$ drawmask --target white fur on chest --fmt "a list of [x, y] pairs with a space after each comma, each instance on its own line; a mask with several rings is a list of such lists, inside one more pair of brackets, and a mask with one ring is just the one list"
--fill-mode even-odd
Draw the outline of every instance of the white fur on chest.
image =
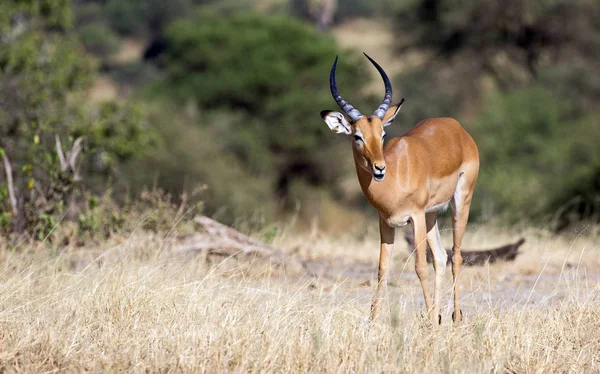
[[407, 215], [403, 217], [390, 217], [390, 218], [385, 221], [388, 225], [388, 226], [396, 228], [406, 226], [409, 222], [411, 217]]

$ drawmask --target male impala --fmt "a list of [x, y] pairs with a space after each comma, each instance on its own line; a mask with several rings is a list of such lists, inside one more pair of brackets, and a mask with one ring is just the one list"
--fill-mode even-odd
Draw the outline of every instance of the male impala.
[[[375, 61], [365, 54], [379, 72], [385, 84], [384, 100], [372, 116], [364, 116], [340, 95], [336, 86], [337, 57], [330, 72], [330, 87], [332, 95], [344, 114], [327, 110], [320, 113], [332, 132], [351, 135], [354, 159], [359, 182], [365, 197], [380, 214], [379, 222], [381, 242], [377, 290], [372, 305], [370, 319], [376, 318], [383, 297], [382, 290], [386, 285], [390, 259], [396, 228], [412, 222], [416, 248], [415, 269], [421, 284], [426, 306], [431, 322], [441, 321], [440, 310], [440, 290], [446, 267], [447, 255], [442, 245], [437, 223], [436, 211], [452, 206], [453, 240], [452, 270], [454, 281], [454, 305], [453, 320], [458, 323], [463, 317], [460, 309], [458, 280], [462, 263], [461, 244], [468, 219], [470, 205], [479, 170], [479, 158], [477, 146], [472, 138], [455, 119], [447, 118], [432, 118], [421, 121], [402, 137], [391, 139], [384, 148], [384, 127], [389, 126], [398, 113], [404, 100], [391, 107], [392, 91], [390, 80], [385, 72]], [[426, 263], [426, 241], [431, 247], [434, 259], [435, 281], [433, 306], [430, 295]]]

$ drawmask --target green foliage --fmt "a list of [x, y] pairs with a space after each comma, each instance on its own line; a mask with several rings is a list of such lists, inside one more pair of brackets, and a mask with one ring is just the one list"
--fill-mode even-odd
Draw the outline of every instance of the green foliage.
[[[43, 19], [45, 24], [49, 27], [60, 30], [65, 30], [71, 28], [73, 21], [73, 17], [71, 4], [71, 0], [11, 0], [0, 3], [0, 31], [3, 35], [14, 36], [14, 33], [19, 33], [14, 26], [18, 29], [28, 26], [18, 23], [28, 19]], [[19, 14], [17, 25], [11, 24], [16, 20], [12, 17]]]
[[447, 79], [443, 90], [439, 88], [441, 84], [436, 78], [431, 75], [427, 69], [414, 69], [401, 74], [394, 78], [395, 87], [399, 87], [402, 91], [402, 97], [406, 98], [406, 103], [402, 108], [401, 116], [394, 124], [398, 129], [391, 128], [392, 131], [402, 130], [399, 135], [422, 120], [427, 118], [438, 117], [459, 117], [461, 106], [461, 97], [457, 92], [461, 86], [457, 84], [452, 84]]
[[90, 24], [102, 24], [106, 23], [105, 10], [105, 2], [97, 2], [93, 0], [87, 1], [83, 0], [77, 2], [74, 4], [75, 12], [75, 27], [81, 27]]
[[[178, 110], [173, 107], [165, 107], [153, 113], [150, 121], [154, 126], [159, 140], [148, 157], [133, 164], [126, 171], [137, 191], [142, 186], [157, 184], [175, 196], [183, 191], [187, 192], [190, 202], [195, 203], [202, 200], [202, 207], [207, 214], [216, 215], [221, 220], [231, 223], [240, 218], [245, 218], [253, 212], [270, 219], [274, 217], [276, 202], [272, 196], [273, 175], [269, 173], [250, 173], [242, 160], [238, 159], [227, 147], [226, 139], [233, 136], [229, 132], [236, 119], [219, 113], [202, 115], [202, 126], [198, 126], [196, 117], [188, 119], [184, 116], [175, 119], [171, 114]], [[264, 162], [270, 162], [267, 155]]]
[[109, 187], [101, 197], [87, 193], [84, 196], [84, 200], [88, 203], [81, 207], [81, 208], [76, 220], [77, 226], [77, 237], [84, 242], [89, 240], [98, 239], [103, 239], [115, 233], [123, 230], [126, 224], [126, 219], [131, 211], [128, 207], [122, 207], [114, 201], [112, 194], [112, 189]]
[[[198, 125], [204, 128], [213, 127], [218, 131], [219, 140], [230, 153], [234, 154], [241, 164], [251, 172], [274, 181], [275, 188], [283, 179], [308, 176], [288, 175], [298, 168], [310, 171], [312, 180], [333, 182], [342, 170], [329, 168], [319, 157], [320, 149], [334, 147], [335, 139], [323, 124], [318, 114], [321, 109], [332, 108], [333, 103], [328, 88], [328, 73], [337, 52], [334, 40], [319, 33], [312, 27], [285, 16], [263, 17], [253, 13], [225, 18], [201, 16], [196, 20], [176, 22], [166, 30], [166, 51], [160, 61], [165, 68], [164, 79], [153, 88], [157, 97], [164, 97], [185, 103], [192, 101], [203, 110], [228, 112], [234, 120], [227, 123], [211, 123], [203, 117]], [[339, 87], [358, 106], [361, 102], [360, 87], [366, 74], [357, 57], [343, 52], [338, 70]], [[285, 196], [287, 191], [279, 191]]]
[[[15, 215], [3, 167], [0, 174], [0, 232], [27, 231], [39, 238], [50, 238], [57, 223], [70, 219], [80, 240], [104, 237], [127, 226], [127, 220], [144, 219], [144, 229], [166, 231], [183, 215], [179, 200], [184, 200], [231, 224], [248, 218], [265, 223], [298, 203], [308, 210], [319, 211], [322, 197], [352, 199], [338, 181], [352, 172], [352, 158], [342, 137], [331, 135], [317, 113], [323, 109], [337, 109], [328, 91], [328, 73], [336, 54], [341, 53], [337, 79], [342, 94], [363, 112], [373, 110], [381, 98], [368, 98], [361, 94], [363, 84], [371, 83], [362, 55], [339, 51], [332, 36], [315, 30], [324, 0], [174, 0], [80, 0], [74, 5], [68, 0], [11, 0], [0, 2], [0, 162], [5, 156], [12, 164], [18, 211]], [[467, 126], [479, 145], [482, 163], [473, 216], [523, 216], [535, 219], [556, 218], [557, 228], [573, 220], [590, 218], [600, 222], [600, 167], [597, 132], [599, 88], [597, 51], [600, 39], [599, 8], [594, 1], [477, 1], [441, 0], [390, 1], [338, 0], [335, 23], [354, 17], [382, 17], [394, 12], [394, 46], [403, 66], [394, 86], [407, 100], [401, 119], [389, 132], [395, 136], [422, 119], [434, 116], [454, 116]], [[118, 102], [90, 103], [86, 94], [97, 74], [97, 62], [101, 63], [105, 77], [117, 82], [121, 93], [144, 87], [131, 97], [151, 100], [147, 103]], [[110, 58], [125, 37], [150, 43], [148, 59], [124, 62]], [[81, 146], [75, 167], [65, 166], [65, 159]], [[127, 197], [141, 194], [141, 200], [124, 204]], [[410, 62], [424, 57], [413, 69]], [[291, 13], [306, 22], [282, 15]], [[150, 193], [143, 187], [157, 185]]]
[[[469, 131], [474, 134], [481, 154], [481, 168], [474, 206], [475, 216], [496, 216], [500, 214], [514, 222], [518, 216], [539, 220], [553, 218], [557, 228], [573, 220], [588, 218], [600, 221], [600, 197], [598, 157], [593, 147], [600, 139], [593, 129], [598, 116], [597, 103], [600, 83], [595, 72], [598, 68], [597, 55], [600, 38], [600, 25], [596, 21], [600, 12], [597, 2], [585, 0], [579, 2], [530, 0], [501, 1], [417, 0], [397, 4], [393, 25], [397, 34], [402, 36], [395, 45], [397, 54], [420, 53], [428, 57], [423, 64], [403, 73], [397, 80], [407, 98], [407, 114], [413, 122], [431, 116], [454, 116], [463, 122], [472, 122]], [[480, 118], [476, 121], [464, 121], [470, 117]]]
[[570, 105], [541, 87], [536, 86], [504, 95], [496, 94], [489, 99], [476, 129], [476, 135], [481, 155], [481, 169], [477, 197], [481, 204], [493, 204], [493, 211], [501, 211], [512, 217], [523, 216], [535, 219], [546, 218], [557, 213], [562, 216], [574, 209], [581, 209], [580, 205], [569, 205], [574, 197], [591, 207], [596, 207], [596, 201], [600, 195], [591, 181], [598, 176], [600, 161], [597, 150], [600, 134], [591, 130], [595, 123], [595, 118], [574, 119]]
[[107, 166], [112, 166], [132, 159], [137, 156], [142, 156], [148, 153], [156, 140], [154, 133], [150, 131], [147, 119], [141, 106], [137, 104], [130, 103], [104, 102], [93, 108], [82, 106], [77, 114], [77, 120], [70, 129], [74, 137], [85, 136], [88, 143], [88, 153], [95, 153], [102, 158], [102, 162]]
[[431, 57], [427, 62], [434, 75], [448, 75], [448, 69], [456, 76], [461, 75], [463, 79], [463, 97], [469, 91], [480, 91], [476, 81], [485, 74], [503, 89], [514, 89], [537, 77], [541, 70], [553, 66], [567, 65], [569, 70], [573, 69], [573, 61], [579, 68], [583, 66], [592, 73], [600, 43], [600, 25], [596, 21], [600, 13], [600, 7], [595, 0], [583, 0], [575, 2], [564, 0], [516, 0], [508, 2], [501, 0], [486, 1], [438, 0], [421, 0], [399, 3], [393, 22], [396, 34], [404, 36], [395, 45], [397, 52], [402, 53], [413, 50], [427, 52]]
[[[2, 124], [2, 132], [13, 129], [17, 126], [28, 126], [22, 123], [40, 122], [46, 120], [52, 120], [52, 116], [61, 116], [61, 111], [66, 105], [66, 92], [78, 91], [88, 86], [91, 80], [93, 68], [91, 61], [82, 52], [77, 43], [69, 36], [34, 29], [23, 32], [15, 41], [3, 42], [3, 47], [0, 51], [0, 67], [3, 79], [0, 88], [0, 99], [5, 103], [0, 118]], [[15, 95], [15, 91], [19, 91], [19, 95]]]
[[101, 56], [111, 55], [119, 50], [119, 38], [106, 26], [100, 23], [93, 23], [82, 26], [79, 30], [80, 39], [87, 50], [92, 53]]
[[[272, 17], [267, 19], [257, 15], [242, 15], [228, 19], [202, 18], [197, 21], [185, 21], [176, 23], [169, 28], [167, 34], [168, 47], [165, 57], [167, 65], [166, 88], [160, 91], [174, 95], [175, 99], [185, 101], [192, 98], [202, 107], [238, 110], [270, 123], [262, 125], [262, 133], [256, 138], [265, 138], [274, 148], [290, 148], [307, 149], [315, 147], [322, 138], [325, 127], [312, 121], [307, 121], [307, 117], [315, 115], [315, 105], [331, 106], [331, 100], [328, 90], [322, 87], [327, 85], [327, 74], [336, 52], [334, 41], [328, 37], [322, 37], [314, 29], [287, 17]], [[356, 59], [345, 54], [341, 59], [338, 79], [349, 94], [358, 88], [357, 80], [352, 78], [362, 73]]]
[[[8, 192], [0, 195], [0, 225], [18, 233], [25, 231], [41, 239], [45, 238], [61, 219], [77, 217], [77, 211], [88, 204], [86, 178], [94, 175], [92, 187], [99, 191], [104, 187], [107, 175], [114, 175], [120, 164], [143, 154], [151, 145], [151, 136], [144, 121], [144, 115], [139, 107], [129, 104], [106, 103], [96, 106], [85, 104], [85, 92], [94, 78], [95, 67], [73, 33], [70, 1], [15, 1], [0, 5], [4, 15], [16, 22], [0, 23], [5, 37], [0, 38], [0, 106], [0, 141], [2, 155], [12, 167], [13, 191], [16, 201], [16, 206], [8, 199]], [[8, 190], [7, 169], [1, 175], [3, 190]]]
[[109, 0], [106, 5], [107, 16], [116, 31], [123, 35], [127, 35], [146, 36], [155, 34], [160, 32], [164, 26], [181, 16], [186, 14], [189, 10], [192, 4], [192, 0], [172, 0], [168, 1], [158, 0], [129, 0], [125, 1], [117, 0]]

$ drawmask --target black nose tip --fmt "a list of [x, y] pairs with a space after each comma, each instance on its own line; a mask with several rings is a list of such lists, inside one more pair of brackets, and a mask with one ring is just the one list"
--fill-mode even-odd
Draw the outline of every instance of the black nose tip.
[[385, 168], [385, 164], [384, 166], [380, 166], [376, 164], [374, 166], [376, 170], [381, 171], [385, 170], [386, 166]]

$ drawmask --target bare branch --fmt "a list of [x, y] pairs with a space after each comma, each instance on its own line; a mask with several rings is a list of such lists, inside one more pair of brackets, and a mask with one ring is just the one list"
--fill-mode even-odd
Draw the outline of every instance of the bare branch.
[[12, 172], [12, 167], [9, 159], [6, 153], [3, 156], [3, 160], [7, 181], [7, 186], [10, 200], [13, 212], [16, 217], [18, 214], [18, 208], [17, 201], [15, 193]]
[[62, 145], [60, 139], [58, 135], [55, 135], [56, 145], [56, 150], [59, 158], [61, 169], [62, 172], [67, 171], [69, 165], [66, 160], [66, 158], [62, 149]]
[[285, 263], [283, 253], [280, 249], [251, 238], [229, 227], [211, 219], [205, 216], [196, 216], [193, 221], [199, 224], [204, 228], [204, 232], [200, 232], [193, 234], [179, 237], [177, 243], [174, 248], [175, 251], [181, 253], [206, 251], [211, 254], [227, 256], [240, 256], [244, 255], [261, 258], [268, 258], [276, 263]]
[[78, 174], [78, 170], [76, 166], [76, 159], [83, 149], [83, 143], [84, 137], [80, 137], [75, 140], [72, 150], [68, 153], [69, 160], [68, 161], [69, 166], [71, 169], [73, 173], [74, 178], [76, 181], [80, 179]]

